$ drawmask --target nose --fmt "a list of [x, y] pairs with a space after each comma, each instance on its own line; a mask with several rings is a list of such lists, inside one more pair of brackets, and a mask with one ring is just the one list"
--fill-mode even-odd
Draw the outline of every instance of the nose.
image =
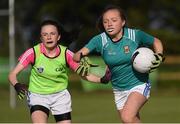
[[48, 34], [47, 37], [47, 39], [51, 39], [51, 34]]
[[111, 26], [112, 25], [111, 21], [108, 21], [108, 26]]

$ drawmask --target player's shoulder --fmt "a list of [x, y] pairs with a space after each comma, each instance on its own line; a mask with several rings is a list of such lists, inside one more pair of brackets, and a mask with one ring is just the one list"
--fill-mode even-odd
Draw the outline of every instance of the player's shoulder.
[[141, 33], [141, 30], [137, 28], [131, 27], [124, 27], [124, 37], [126, 37], [130, 39], [134, 39], [135, 36], [139, 34], [140, 31]]
[[35, 53], [34, 52], [34, 48], [32, 47], [27, 49], [26, 49], [24, 53], [29, 54]]
[[132, 32], [136, 32], [140, 31], [140, 29], [133, 27], [124, 27], [124, 32], [127, 32], [128, 34], [132, 34]]

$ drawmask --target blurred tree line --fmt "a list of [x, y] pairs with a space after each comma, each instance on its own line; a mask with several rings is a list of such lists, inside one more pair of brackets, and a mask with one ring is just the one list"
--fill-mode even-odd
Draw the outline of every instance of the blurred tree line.
[[[99, 33], [96, 27], [96, 22], [101, 12], [106, 5], [111, 4], [119, 5], [123, 9], [125, 10], [127, 18], [127, 22], [129, 27], [138, 28], [151, 34], [157, 37], [162, 40], [165, 47], [165, 54], [180, 54], [179, 44], [180, 38], [180, 21], [179, 23], [180, 15], [180, 0], [153, 0], [149, 1], [141, 0], [85, 0], [15, 0], [15, 13], [16, 47], [16, 55], [19, 56], [23, 51], [39, 42], [39, 25], [42, 20], [47, 19], [54, 19], [58, 21], [64, 27], [63, 33], [63, 37], [61, 43], [69, 47], [72, 51], [76, 51], [86, 44], [91, 37]], [[0, 16], [0, 56], [8, 56], [8, 16]], [[0, 0], [0, 9], [8, 9], [8, 0]]]

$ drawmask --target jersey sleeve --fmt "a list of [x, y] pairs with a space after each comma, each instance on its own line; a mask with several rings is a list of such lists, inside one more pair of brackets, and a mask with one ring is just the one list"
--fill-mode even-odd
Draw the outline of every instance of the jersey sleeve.
[[154, 37], [153, 36], [146, 33], [140, 30], [137, 30], [136, 34], [137, 40], [138, 41], [140, 45], [145, 46], [152, 46], [152, 45], [154, 41]]
[[66, 53], [66, 59], [67, 63], [72, 70], [75, 71], [79, 65], [79, 63], [75, 62], [73, 59], [73, 57], [74, 53], [69, 50], [67, 50]]
[[34, 62], [34, 52], [33, 48], [31, 48], [27, 50], [19, 57], [18, 61], [26, 68], [29, 64], [33, 64]]
[[84, 46], [89, 49], [90, 52], [94, 51], [92, 52], [98, 52], [98, 54], [101, 50], [102, 46], [102, 40], [100, 35], [98, 35], [94, 37], [88, 42], [89, 43]]

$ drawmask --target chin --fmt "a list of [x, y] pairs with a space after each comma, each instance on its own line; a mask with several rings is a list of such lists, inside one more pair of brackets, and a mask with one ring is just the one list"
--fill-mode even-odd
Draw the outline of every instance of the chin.
[[51, 49], [53, 49], [57, 46], [53, 45], [46, 45], [46, 48]]
[[108, 33], [110, 32], [106, 33], [111, 36], [114, 36], [116, 34], [113, 32]]

